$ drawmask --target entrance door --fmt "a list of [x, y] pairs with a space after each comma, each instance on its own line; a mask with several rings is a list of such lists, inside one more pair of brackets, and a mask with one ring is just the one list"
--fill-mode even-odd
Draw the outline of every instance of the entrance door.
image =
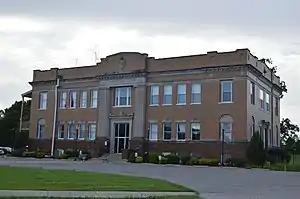
[[128, 149], [129, 143], [129, 123], [115, 123], [114, 126], [114, 132], [115, 136], [114, 145], [114, 153], [122, 153], [122, 152], [124, 149]]

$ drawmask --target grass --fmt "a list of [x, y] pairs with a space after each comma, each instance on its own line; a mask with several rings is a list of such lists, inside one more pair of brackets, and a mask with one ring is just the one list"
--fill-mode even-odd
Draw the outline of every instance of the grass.
[[176, 184], [161, 180], [149, 178], [128, 176], [124, 175], [119, 175], [99, 173], [83, 172], [59, 170], [46, 170], [38, 168], [26, 168], [14, 167], [0, 166], [0, 190], [49, 190], [86, 191], [154, 191], [170, 192], [189, 191], [193, 191], [190, 189]]

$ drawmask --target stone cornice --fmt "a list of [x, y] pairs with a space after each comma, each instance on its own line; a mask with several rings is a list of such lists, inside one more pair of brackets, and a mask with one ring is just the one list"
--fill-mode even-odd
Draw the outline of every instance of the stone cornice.
[[96, 76], [97, 79], [102, 80], [111, 80], [126, 79], [130, 79], [134, 78], [145, 77], [147, 74], [147, 72], [143, 71], [136, 71], [138, 72], [128, 73], [121, 73], [105, 74]]
[[30, 82], [28, 83], [32, 86], [41, 85], [51, 85], [56, 84], [56, 80], [47, 80], [45, 81], [36, 81]]

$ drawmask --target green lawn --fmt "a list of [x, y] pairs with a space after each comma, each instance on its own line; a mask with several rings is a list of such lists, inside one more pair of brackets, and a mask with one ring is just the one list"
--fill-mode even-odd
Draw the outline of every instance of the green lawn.
[[166, 181], [148, 178], [121, 175], [117, 175], [98, 173], [83, 172], [59, 170], [47, 170], [36, 168], [24, 168], [14, 167], [0, 166], [0, 190], [70, 190], [74, 190], [81, 191], [79, 190], [92, 191], [175, 191], [193, 191], [180, 185], [174, 184]]

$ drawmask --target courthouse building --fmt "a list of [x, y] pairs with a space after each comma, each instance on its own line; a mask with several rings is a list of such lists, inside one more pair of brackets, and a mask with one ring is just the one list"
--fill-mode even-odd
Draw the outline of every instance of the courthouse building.
[[69, 68], [52, 68], [48, 70], [33, 70], [32, 89], [22, 95], [24, 101], [25, 96], [31, 98], [30, 136], [29, 148], [43, 150], [49, 153], [59, 149], [72, 149], [76, 148], [91, 150], [96, 156], [105, 152], [105, 144], [109, 143], [110, 153], [120, 153], [126, 149], [132, 148], [146, 151], [196, 153], [209, 157], [217, 157], [220, 152], [220, 144], [223, 139], [226, 144], [226, 153], [233, 154], [243, 154], [246, 144], [256, 130], [260, 132], [266, 147], [279, 145], [280, 109], [280, 98], [282, 91], [280, 79], [265, 63], [250, 53], [249, 49], [238, 49], [231, 52], [219, 52], [215, 51], [204, 54], [177, 57], [159, 58], [150, 57], [146, 54], [135, 52], [123, 52], [107, 56], [95, 65]]

